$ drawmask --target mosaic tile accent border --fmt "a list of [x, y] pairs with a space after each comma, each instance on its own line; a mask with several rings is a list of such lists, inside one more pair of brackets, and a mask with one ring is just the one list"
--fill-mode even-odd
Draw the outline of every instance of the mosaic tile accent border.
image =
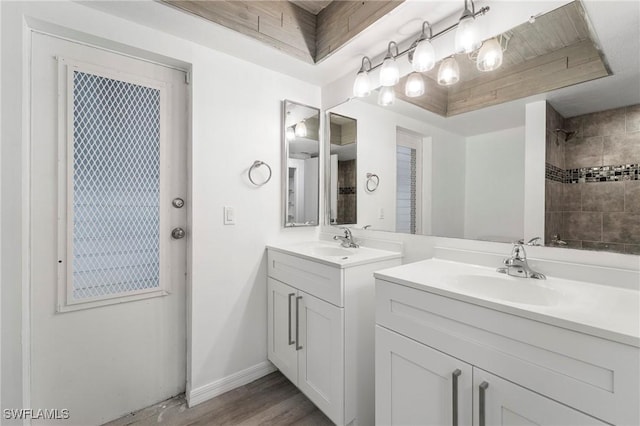
[[339, 194], [355, 194], [356, 192], [356, 187], [339, 187]]
[[565, 183], [602, 182], [636, 180], [640, 180], [639, 171], [640, 165], [636, 164], [630, 164], [628, 165], [606, 166], [575, 169], [566, 170]]
[[608, 166], [593, 167], [563, 170], [549, 163], [545, 163], [545, 178], [553, 181], [565, 183], [586, 183], [619, 181], [636, 180], [640, 180], [640, 164], [635, 164]]
[[549, 163], [545, 163], [545, 178], [550, 180], [559, 182], [564, 183], [566, 179], [566, 171], [553, 165]]

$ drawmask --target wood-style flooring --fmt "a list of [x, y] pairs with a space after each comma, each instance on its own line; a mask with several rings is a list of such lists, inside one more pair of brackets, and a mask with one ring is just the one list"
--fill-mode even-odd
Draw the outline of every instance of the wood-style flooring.
[[191, 408], [187, 408], [185, 397], [181, 395], [146, 408], [106, 424], [106, 426], [140, 426], [163, 425], [179, 426], [212, 425], [240, 425], [244, 426], [259, 425], [306, 425], [315, 426], [334, 425], [331, 421], [290, 382], [279, 372], [274, 372], [249, 384], [238, 388]]

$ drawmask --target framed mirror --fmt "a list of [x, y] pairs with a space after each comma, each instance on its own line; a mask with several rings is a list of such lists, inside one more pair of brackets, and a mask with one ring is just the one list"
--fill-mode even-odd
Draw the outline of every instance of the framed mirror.
[[[432, 104], [441, 99], [458, 102], [459, 87], [446, 94], [441, 88], [430, 92], [429, 74], [424, 75], [428, 90], [423, 98], [407, 98], [397, 90], [393, 106], [378, 106], [376, 92], [365, 98], [353, 99], [329, 109], [329, 113], [344, 115], [358, 120], [358, 136], [367, 144], [359, 144], [357, 155], [358, 182], [362, 185], [367, 172], [377, 172], [382, 183], [376, 192], [368, 193], [361, 187], [357, 189], [357, 227], [380, 231], [502, 242], [510, 242], [524, 237], [527, 213], [533, 210], [545, 214], [535, 234], [544, 238], [545, 245], [640, 254], [640, 208], [635, 201], [640, 187], [640, 71], [625, 55], [606, 50], [612, 41], [601, 35], [600, 39], [604, 52], [595, 51], [581, 2], [572, 2], [510, 31], [505, 61], [520, 68], [497, 72], [496, 80], [488, 82], [489, 77], [481, 77], [484, 84], [499, 88], [508, 83], [516, 71], [527, 77], [528, 85], [512, 84], [510, 94], [551, 83], [548, 77], [537, 80], [535, 74], [541, 69], [528, 67], [545, 61], [537, 57], [517, 59], [520, 34], [538, 32], [546, 35], [535, 39], [541, 43], [550, 41], [550, 28], [570, 28], [571, 32], [562, 34], [564, 44], [536, 48], [569, 68], [561, 72], [578, 73], [584, 63], [599, 71], [576, 80], [566, 79], [566, 84], [498, 103], [491, 97], [465, 97], [464, 109], [436, 108]], [[535, 154], [526, 149], [525, 141], [532, 128], [535, 133]], [[628, 3], [615, 2], [616, 15], [630, 15]], [[527, 167], [539, 170], [536, 181], [527, 180], [525, 173]], [[637, 51], [638, 37], [625, 39], [624, 44]], [[524, 201], [532, 194], [542, 194], [534, 207]], [[588, 52], [588, 60], [571, 59], [576, 52]], [[535, 103], [538, 116], [533, 120], [528, 112]], [[475, 78], [469, 76], [465, 88], [473, 87]], [[632, 29], [621, 26], [620, 31], [627, 35]], [[459, 57], [461, 64], [471, 58]]]
[[328, 116], [329, 122], [329, 159], [328, 164], [329, 176], [328, 189], [329, 201], [327, 205], [327, 222], [333, 225], [348, 225], [357, 223], [357, 148], [357, 121], [350, 117], [330, 112]]
[[282, 172], [284, 213], [283, 222], [285, 227], [314, 226], [319, 225], [319, 181], [320, 127], [320, 109], [287, 100], [283, 100], [282, 119], [283, 163]]

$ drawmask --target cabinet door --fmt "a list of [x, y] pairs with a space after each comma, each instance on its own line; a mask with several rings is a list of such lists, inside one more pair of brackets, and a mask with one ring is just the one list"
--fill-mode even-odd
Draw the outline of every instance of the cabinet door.
[[531, 425], [542, 426], [547, 425], [580, 426], [599, 425], [603, 426], [607, 424], [596, 419], [522, 387], [502, 379], [478, 368], [474, 368], [473, 376], [474, 388], [474, 426], [480, 426], [489, 425], [493, 426], [498, 425], [520, 426]]
[[299, 291], [298, 307], [300, 311], [299, 326], [300, 345], [302, 346], [298, 353], [298, 387], [337, 425], [344, 425], [344, 328], [343, 309]]
[[268, 358], [293, 384], [297, 383], [297, 355], [295, 341], [295, 306], [297, 291], [291, 287], [271, 278], [268, 278]]
[[380, 326], [376, 326], [376, 364], [375, 368], [376, 396], [376, 425], [472, 425], [472, 366], [461, 361]]

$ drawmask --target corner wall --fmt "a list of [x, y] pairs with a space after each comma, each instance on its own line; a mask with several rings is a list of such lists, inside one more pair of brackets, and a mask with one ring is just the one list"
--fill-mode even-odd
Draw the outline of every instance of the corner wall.
[[[229, 377], [243, 379], [269, 370], [266, 351], [266, 264], [264, 247], [268, 242], [316, 238], [317, 228], [282, 229], [281, 176], [281, 100], [285, 98], [311, 105], [320, 105], [320, 91], [318, 87], [176, 37], [95, 10], [71, 1], [53, 2], [2, 2], [2, 168], [1, 202], [2, 206], [2, 408], [28, 408], [28, 367], [28, 309], [28, 245], [28, 206], [19, 201], [28, 199], [28, 123], [23, 122], [29, 107], [23, 85], [28, 85], [27, 67], [29, 52], [27, 23], [73, 38], [78, 37], [114, 50], [126, 49], [128, 53], [177, 64], [188, 64], [192, 67], [191, 154], [191, 254], [189, 299], [191, 314], [187, 319], [191, 332], [188, 355], [189, 365], [187, 390], [208, 389], [205, 399], [224, 388], [219, 384]], [[256, 158], [269, 163], [274, 171], [272, 181], [260, 188], [252, 187], [247, 178], [247, 170]], [[222, 226], [223, 205], [235, 206], [237, 225]]]

